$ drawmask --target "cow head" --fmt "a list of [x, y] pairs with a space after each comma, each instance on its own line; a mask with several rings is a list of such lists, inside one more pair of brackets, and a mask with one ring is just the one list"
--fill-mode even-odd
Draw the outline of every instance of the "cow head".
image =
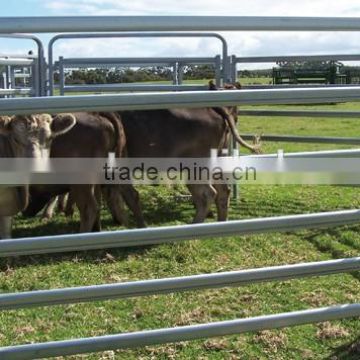
[[[224, 84], [225, 85], [221, 88], [218, 88], [212, 80], [210, 80], [209, 83], [209, 90], [215, 91], [218, 90], [240, 90], [242, 87], [239, 81], [233, 84], [228, 84], [230, 83]], [[237, 122], [237, 116], [238, 118], [237, 112], [238, 114], [237, 106], [229, 106], [231, 107], [226, 107], [228, 112], [233, 116], [235, 122]]]
[[36, 114], [32, 115], [17, 115], [6, 119], [0, 120], [0, 127], [2, 131], [8, 134], [13, 144], [15, 155], [19, 157], [42, 157], [43, 150], [47, 150], [50, 148], [51, 142], [54, 138], [67, 132], [75, 125], [76, 119], [74, 115], [70, 114], [60, 114], [54, 117], [48, 114]]

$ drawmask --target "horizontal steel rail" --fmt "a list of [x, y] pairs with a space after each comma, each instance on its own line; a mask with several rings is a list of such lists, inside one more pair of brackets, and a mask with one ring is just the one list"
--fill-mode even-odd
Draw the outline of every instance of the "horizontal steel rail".
[[[340, 144], [356, 145], [360, 144], [360, 137], [333, 137], [311, 136], [284, 135], [271, 135], [261, 134], [261, 141], [278, 142], [286, 142], [307, 143]], [[254, 134], [241, 134], [242, 138], [246, 140], [250, 140], [254, 139]]]
[[0, 58], [0, 65], [9, 66], [7, 65], [16, 66], [30, 66], [34, 64], [34, 59], [15, 58]]
[[32, 76], [32, 74], [24, 73], [15, 73], [14, 76], [16, 78], [31, 78]]
[[360, 54], [327, 54], [325, 55], [297, 55], [275, 56], [258, 56], [242, 57], [238, 57], [234, 56], [232, 61], [236, 63], [266, 63], [288, 61], [347, 61], [360, 61]]
[[84, 66], [109, 65], [123, 65], [140, 66], [156, 64], [167, 65], [172, 64], [176, 62], [184, 63], [185, 64], [189, 63], [194, 64], [216, 64], [216, 57], [158, 57], [154, 58], [148, 57], [150, 58], [63, 58], [55, 63], [55, 66], [58, 66], [61, 62], [65, 68], [72, 66], [76, 66], [80, 67]]
[[314, 117], [337, 118], [360, 118], [360, 111], [342, 111], [306, 110], [275, 110], [261, 109], [257, 110], [247, 109], [242, 109], [239, 111], [239, 115], [252, 116], [274, 116], [297, 117]]
[[312, 89], [327, 87], [325, 88], [329, 88], [356, 87], [360, 85], [356, 84], [309, 84], [303, 83], [305, 84], [254, 84], [244, 85], [243, 84], [242, 89], [292, 89], [303, 88], [314, 88]]
[[343, 87], [341, 88], [297, 89], [246, 90], [231, 90], [217, 91], [161, 93], [150, 93], [145, 95], [141, 93], [131, 94], [101, 95], [91, 95], [60, 97], [42, 98], [7, 99], [0, 100], [0, 115], [4, 115], [34, 113], [49, 112], [100, 111], [162, 109], [174, 107], [191, 107], [244, 105], [265, 104], [283, 104], [310, 103], [325, 103], [355, 101], [360, 101], [360, 87]]
[[[274, 218], [243, 220], [219, 224], [203, 224], [174, 227], [118, 231], [108, 233], [68, 235], [51, 237], [8, 240], [0, 241], [0, 256], [4, 256], [45, 253], [164, 243], [211, 236], [227, 236], [233, 234], [239, 235], [272, 231], [292, 231], [303, 229], [360, 223], [360, 210], [350, 210], [326, 213], [286, 216]], [[184, 17], [180, 16], [154, 17], [140, 16], [126, 17], [114, 16], [112, 17], [52, 17], [0, 18], [0, 33], [72, 31], [78, 32], [93, 31], [160, 31], [195, 30], [202, 31], [210, 29], [236, 31], [360, 31], [360, 18], [242, 17], [204, 17], [198, 16]], [[36, 99], [6, 99], [0, 101], [0, 114], [17, 114], [33, 112], [89, 111], [131, 109], [150, 109], [180, 106], [191, 107], [248, 104], [273, 104], [310, 103], [348, 101], [360, 101], [360, 87], [335, 88], [271, 90], [244, 90], [240, 92], [199, 93], [151, 94], [142, 94], [102, 96], [90, 96], [44, 99], [42, 104]], [[333, 307], [307, 310], [206, 324], [97, 337], [9, 347], [0, 349], [0, 358], [6, 360], [23, 359], [76, 354], [96, 351], [138, 347], [148, 345], [241, 333], [248, 331], [255, 331], [360, 316], [360, 304], [347, 304]]]
[[210, 30], [215, 31], [356, 31], [360, 30], [360, 18], [350, 17], [276, 17], [238, 16], [76, 16], [70, 17], [57, 16], [53, 17], [0, 17], [0, 33], [41, 33], [46, 32], [50, 33], [57, 32], [90, 32], [129, 31], [206, 31]]
[[122, 91], [147, 91], [151, 92], [156, 91], [201, 91], [209, 89], [207, 85], [165, 85], [161, 84], [157, 85], [155, 84], [151, 85], [143, 84], [132, 84], [104, 84], [82, 85], [68, 85], [63, 87], [64, 92], [84, 92], [97, 91], [101, 92]]
[[246, 270], [181, 277], [149, 280], [113, 284], [35, 291], [5, 294], [0, 294], [0, 310], [6, 310], [24, 308], [38, 306], [49, 306], [63, 304], [69, 304], [94, 301], [101, 301], [113, 299], [163, 294], [184, 291], [190, 291], [213, 288], [242, 286], [259, 282], [278, 281], [314, 276], [323, 276], [327, 275], [360, 270], [360, 257], [333, 260], [290, 265], [268, 267]]
[[0, 257], [63, 252], [141, 246], [168, 243], [207, 237], [224, 237], [232, 235], [242, 236], [248, 234], [274, 232], [293, 231], [306, 229], [341, 226], [360, 223], [360, 210], [344, 210], [342, 211], [274, 217], [240, 220], [221, 223], [214, 223], [159, 227], [155, 228], [123, 230], [108, 232], [59, 235], [48, 237], [38, 237], [4, 240], [0, 241]]
[[[360, 149], [341, 149], [339, 150], [326, 150], [318, 151], [298, 152], [284, 153], [283, 156], [287, 158], [316, 158], [314, 159], [323, 158], [360, 158]], [[254, 157], [259, 158], [274, 158], [278, 157], [278, 154], [270, 154], [250, 155], [246, 155], [247, 158], [250, 158]]]
[[23, 88], [19, 89], [0, 89], [0, 96], [5, 95], [29, 95], [33, 94], [33, 89], [29, 88]]
[[72, 355], [84, 353], [131, 348], [135, 348], [144, 346], [191, 340], [236, 334], [252, 331], [259, 331], [267, 329], [274, 329], [345, 318], [360, 317], [360, 304], [355, 303], [329, 307], [284, 313], [218, 322], [172, 328], [168, 328], [120, 334], [78, 339], [44, 343], [30, 344], [10, 347], [0, 348], [0, 358], [3, 360], [22, 360], [38, 358], [43, 358]]
[[[0, 53], [0, 58], [10, 58], [27, 59], [37, 59], [38, 57], [37, 55], [33, 54], [32, 55], [28, 54], [24, 54], [8, 53]], [[2, 36], [0, 36], [0, 37], [4, 37]]]

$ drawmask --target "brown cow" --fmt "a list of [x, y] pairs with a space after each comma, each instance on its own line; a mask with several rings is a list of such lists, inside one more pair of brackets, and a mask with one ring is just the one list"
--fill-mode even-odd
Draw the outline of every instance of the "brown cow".
[[[230, 134], [234, 137], [239, 144], [254, 152], [260, 152], [259, 146], [246, 143], [239, 135], [236, 128], [237, 114], [237, 107], [220, 107], [212, 108], [185, 108], [160, 110], [128, 111], [118, 111], [126, 134], [128, 156], [139, 158], [169, 158], [190, 158], [209, 157], [211, 149], [216, 149], [220, 152], [222, 148], [227, 148]], [[204, 221], [214, 200], [217, 207], [218, 220], [223, 221], [227, 220], [230, 190], [227, 184], [187, 184], [197, 212], [192, 222], [196, 223]], [[216, 90], [214, 84], [210, 81], [210, 90]], [[132, 187], [131, 193], [127, 196], [132, 197], [135, 191]], [[236, 86], [227, 86], [227, 90]]]
[[[74, 126], [76, 121], [73, 115], [67, 114], [58, 115], [54, 119], [48, 114], [7, 117], [0, 117], [0, 157], [6, 158], [23, 157], [40, 157], [44, 154], [43, 150], [49, 149], [52, 140], [68, 131]], [[11, 228], [12, 216], [23, 210], [26, 206], [28, 202], [28, 185], [18, 186], [11, 186], [5, 185], [0, 187], [0, 239], [11, 237]]]
[[[123, 156], [126, 141], [121, 122], [116, 113], [107, 112], [101, 113], [94, 113], [80, 112], [72, 114], [76, 117], [77, 123], [73, 129], [61, 138], [53, 142], [50, 153], [50, 158], [107, 158], [110, 151], [114, 153], [117, 158]], [[34, 216], [51, 200], [58, 195], [64, 194], [70, 191], [71, 198], [79, 209], [81, 221], [80, 228], [80, 232], [100, 231], [100, 218], [101, 190], [100, 185], [93, 184], [83, 185], [60, 185], [46, 185], [31, 187], [31, 200], [29, 205], [23, 214], [29, 216]], [[109, 207], [114, 219], [119, 223], [126, 223], [125, 212], [122, 207], [123, 202], [121, 194], [122, 188], [118, 185], [107, 185], [102, 188], [103, 194]], [[135, 214], [140, 214], [137, 218], [138, 226], [145, 227], [139, 203], [136, 199], [136, 194], [130, 198], [132, 202], [130, 206]]]

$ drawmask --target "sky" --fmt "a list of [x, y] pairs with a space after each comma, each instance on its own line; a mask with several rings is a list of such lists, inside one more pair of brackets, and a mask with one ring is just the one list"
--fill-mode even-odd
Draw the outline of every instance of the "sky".
[[[12, 0], [0, 0], [0, 16], [57, 16], [94, 15], [212, 15], [249, 16], [329, 16], [360, 17], [360, 0], [303, 0], [299, 1], [281, 0], [170, 0]], [[359, 34], [355, 32], [325, 32], [321, 33], [307, 32], [219, 32], [227, 39], [229, 46], [229, 53], [239, 56], [290, 55], [323, 54], [360, 54]], [[219, 41], [208, 39], [148, 39], [144, 40], [126, 39], [69, 40], [58, 42], [55, 48], [55, 57], [61, 56], [68, 57], [114, 57], [179, 56], [213, 56], [221, 53], [221, 47]], [[23, 53], [34, 47], [31, 42], [16, 40], [9, 41], [0, 38], [0, 53]], [[39, 34], [46, 46], [51, 36], [50, 34]], [[267, 65], [248, 65], [247, 68], [270, 67]]]

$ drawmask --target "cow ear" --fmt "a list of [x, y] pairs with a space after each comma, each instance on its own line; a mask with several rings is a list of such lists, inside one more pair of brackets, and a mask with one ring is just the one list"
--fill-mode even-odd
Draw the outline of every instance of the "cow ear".
[[209, 84], [209, 90], [217, 90], [217, 88], [212, 79], [211, 81], [210, 79]]
[[67, 132], [76, 124], [76, 117], [72, 114], [59, 114], [54, 117], [50, 127], [52, 132], [52, 136], [53, 138], [66, 133]]
[[9, 130], [11, 121], [11, 118], [7, 116], [0, 116], [0, 132], [2, 131], [4, 132], [8, 130]]

